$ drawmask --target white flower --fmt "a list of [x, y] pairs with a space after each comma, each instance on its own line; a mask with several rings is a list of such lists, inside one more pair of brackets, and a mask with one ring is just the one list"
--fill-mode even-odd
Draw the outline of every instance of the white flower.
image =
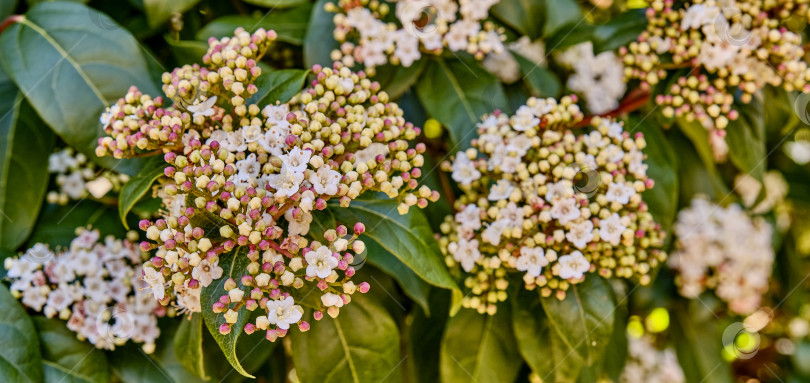
[[245, 159], [237, 161], [236, 164], [237, 173], [236, 174], [236, 179], [253, 184], [255, 183], [259, 176], [261, 169], [261, 164], [259, 163], [255, 154], [251, 153]]
[[497, 246], [500, 242], [504, 231], [507, 227], [507, 221], [499, 220], [494, 222], [487, 227], [482, 234], [482, 239], [487, 242], [493, 245]]
[[467, 204], [464, 209], [456, 214], [455, 217], [456, 222], [465, 228], [472, 231], [477, 230], [481, 228], [480, 213], [480, 209], [476, 205], [472, 204]]
[[278, 174], [270, 175], [269, 184], [270, 187], [276, 190], [275, 195], [277, 196], [288, 197], [293, 195], [299, 191], [301, 183], [304, 178], [304, 171], [299, 172], [295, 171], [285, 164], [281, 168]]
[[291, 324], [297, 323], [301, 320], [303, 313], [303, 309], [300, 305], [295, 305], [293, 297], [287, 296], [286, 298], [279, 300], [271, 300], [267, 302], [268, 319], [271, 324], [275, 324], [279, 328], [285, 330], [289, 329]]
[[261, 113], [270, 121], [274, 123], [282, 121], [286, 121], [286, 117], [289, 112], [289, 104], [281, 104], [279, 105], [268, 105], [263, 108]]
[[606, 195], [607, 201], [612, 202], [617, 202], [623, 205], [625, 205], [629, 203], [631, 197], [636, 194], [635, 188], [633, 186], [626, 183], [620, 183], [610, 182]]
[[390, 150], [388, 146], [382, 143], [374, 142], [364, 149], [355, 152], [354, 161], [355, 164], [361, 163], [365, 163], [371, 160], [376, 160], [376, 156], [382, 155], [384, 156], [389, 154]]
[[525, 271], [527, 275], [534, 277], [540, 276], [543, 267], [548, 265], [548, 261], [544, 253], [544, 249], [537, 247], [531, 247], [523, 246], [520, 250], [520, 255], [517, 259], [516, 264], [516, 269], [520, 271]]
[[474, 239], [469, 241], [461, 239], [456, 243], [452, 243], [450, 249], [455, 260], [458, 261], [461, 266], [466, 272], [470, 272], [474, 267], [476, 262], [481, 256], [478, 247], [479, 246], [478, 241]]
[[197, 279], [203, 287], [207, 287], [215, 280], [221, 278], [223, 273], [223, 269], [218, 266], [218, 261], [211, 263], [206, 259], [205, 259], [200, 262], [198, 266], [192, 269], [192, 278]]
[[616, 246], [620, 243], [623, 232], [628, 228], [622, 224], [620, 216], [616, 213], [615, 213], [606, 219], [601, 220], [599, 224], [600, 230], [600, 238], [604, 241]]
[[571, 254], [562, 256], [558, 260], [558, 264], [561, 266], [559, 272], [559, 277], [563, 279], [577, 278], [581, 278], [585, 272], [587, 272], [590, 268], [590, 264], [580, 251], [575, 250]]
[[475, 163], [468, 158], [464, 152], [458, 152], [455, 157], [452, 167], [452, 171], [451, 178], [462, 185], [468, 185], [481, 178], [481, 173], [476, 168]]
[[316, 250], [308, 252], [304, 257], [307, 263], [306, 274], [307, 276], [312, 277], [325, 278], [329, 276], [334, 268], [339, 264], [338, 260], [333, 255], [330, 249], [326, 246], [321, 246]]
[[55, 153], [52, 153], [49, 157], [49, 163], [48, 168], [50, 173], [65, 173], [68, 169], [76, 167], [78, 165], [76, 161], [71, 154], [70, 149], [65, 149]]
[[525, 213], [522, 207], [517, 206], [517, 204], [513, 202], [509, 202], [506, 207], [499, 210], [498, 215], [498, 221], [503, 221], [507, 227], [518, 228], [522, 227], [524, 217]]
[[298, 147], [294, 147], [288, 154], [280, 155], [283, 165], [288, 167], [292, 170], [296, 172], [303, 172], [307, 169], [308, 163], [311, 158], [312, 152], [309, 150], [302, 150]]
[[262, 138], [263, 132], [260, 126], [254, 125], [248, 125], [250, 126], [245, 126], [241, 128], [241, 132], [245, 141], [249, 143], [257, 141]]
[[583, 249], [594, 238], [593, 231], [594, 227], [592, 221], [587, 220], [577, 224], [572, 224], [569, 231], [566, 234], [566, 239], [579, 249]]
[[573, 196], [574, 192], [573, 188], [570, 182], [566, 180], [562, 180], [555, 183], [551, 183], [547, 184], [547, 190], [544, 198], [549, 202], [553, 202], [559, 198], [565, 198]]
[[561, 225], [565, 225], [569, 222], [581, 217], [581, 211], [575, 198], [563, 198], [554, 201], [550, 211], [551, 217], [558, 220]]
[[316, 172], [311, 172], [308, 180], [312, 184], [315, 191], [317, 194], [333, 195], [337, 194], [341, 177], [340, 173], [334, 170], [333, 171], [329, 165], [323, 165]]
[[23, 291], [22, 302], [25, 306], [29, 307], [37, 311], [41, 311], [43, 306], [47, 301], [47, 297], [40, 292], [39, 288], [30, 288]]
[[288, 209], [285, 213], [285, 217], [289, 223], [288, 230], [288, 235], [306, 235], [309, 231], [312, 220], [312, 213], [302, 211], [299, 218], [295, 220], [293, 213], [294, 209]]
[[152, 294], [157, 300], [162, 300], [165, 295], [165, 288], [166, 282], [164, 277], [162, 273], [151, 267], [143, 267], [143, 280], [148, 284]]
[[201, 116], [207, 117], [212, 116], [215, 112], [213, 107], [217, 100], [217, 96], [213, 96], [201, 102], [199, 101], [195, 102], [193, 105], [189, 105], [186, 109], [192, 113], [192, 117], [195, 118]]
[[535, 116], [534, 112], [531, 107], [524, 105], [517, 109], [515, 114], [510, 121], [514, 130], [521, 131], [526, 131], [534, 128], [540, 124], [540, 119]]
[[65, 177], [62, 185], [62, 189], [70, 198], [75, 199], [79, 199], [84, 196], [86, 191], [84, 179], [80, 172], [76, 171]]
[[515, 186], [513, 182], [504, 179], [500, 179], [496, 184], [491, 187], [489, 192], [488, 199], [491, 201], [505, 200], [509, 198], [510, 195], [515, 188]]
[[321, 296], [321, 300], [324, 306], [329, 307], [338, 307], [338, 308], [342, 307], [344, 303], [342, 298], [339, 295], [331, 293], [326, 293]]

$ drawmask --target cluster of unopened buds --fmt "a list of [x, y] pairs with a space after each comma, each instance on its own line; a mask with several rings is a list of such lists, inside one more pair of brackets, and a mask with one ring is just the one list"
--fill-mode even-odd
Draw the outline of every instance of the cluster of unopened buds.
[[[229, 68], [255, 67], [252, 59], [263, 55], [264, 40], [274, 33], [260, 30], [252, 35], [238, 29], [233, 39], [211, 40], [205, 59], [208, 69], [184, 68], [173, 71], [164, 89], [175, 105], [187, 95], [202, 95], [206, 101], [193, 105], [193, 114], [179, 113], [167, 124], [147, 118], [141, 126], [171, 126], [169, 135], [120, 153], [129, 157], [145, 150], [161, 150], [167, 165], [158, 195], [163, 198], [165, 212], [160, 220], [139, 222], [148, 239], [140, 244], [143, 251], [154, 251], [154, 257], [145, 264], [143, 278], [150, 286], [151, 292], [164, 306], [173, 303], [190, 312], [209, 310], [224, 314], [225, 321], [219, 331], [229, 333], [239, 318], [260, 307], [268, 314], [244, 326], [246, 333], [264, 329], [270, 341], [284, 335], [293, 323], [304, 331], [310, 327], [304, 320], [302, 302], [296, 302], [296, 290], [315, 287], [320, 291], [320, 304], [309, 304], [317, 321], [326, 313], [334, 317], [355, 291], [367, 292], [369, 284], [352, 282], [354, 257], [366, 251], [364, 243], [356, 238], [366, 230], [362, 223], [354, 224], [351, 236], [344, 225], [320, 232], [310, 232], [310, 225], [326, 207], [344, 208], [366, 191], [381, 192], [398, 201], [398, 211], [405, 215], [413, 205], [423, 209], [440, 195], [419, 183], [425, 144], [409, 145], [422, 131], [403, 119], [403, 111], [380, 90], [380, 85], [336, 62], [333, 68], [313, 67], [313, 83], [286, 103], [268, 105], [245, 104], [240, 95], [244, 72], [234, 69], [235, 79], [226, 79]], [[227, 292], [211, 307], [200, 306], [201, 290], [224, 276], [223, 257], [231, 267], [244, 266], [229, 272], [234, 277], [223, 282]], [[123, 110], [138, 109], [147, 96], [130, 97], [132, 92], [116, 104]], [[107, 153], [108, 138], [102, 139], [99, 152]], [[250, 83], [262, 73], [256, 71], [247, 75]], [[222, 79], [222, 86], [211, 85], [217, 77]]]
[[127, 175], [108, 170], [98, 170], [94, 163], [90, 162], [85, 155], [76, 152], [68, 147], [51, 154], [49, 158], [49, 173], [56, 174], [55, 183], [59, 189], [48, 192], [47, 197], [47, 203], [65, 205], [71, 200], [78, 200], [90, 196], [97, 199], [101, 199], [109, 192], [118, 192], [129, 179]]
[[731, 311], [740, 314], [749, 314], [759, 307], [763, 294], [767, 291], [774, 258], [774, 250], [772, 244], [772, 229], [769, 223], [761, 217], [751, 217], [738, 205], [732, 204], [727, 207], [722, 207], [703, 198], [694, 198], [690, 207], [680, 211], [674, 229], [677, 239], [676, 248], [671, 257], [668, 265], [677, 272], [676, 283], [682, 296], [689, 298], [696, 298], [707, 289], [712, 289], [719, 298], [727, 302]]
[[624, 383], [649, 382], [666, 383], [684, 383], [686, 380], [682, 369], [678, 361], [675, 351], [671, 348], [660, 349], [655, 343], [655, 338], [649, 335], [640, 336], [640, 337], [628, 334], [628, 357], [623, 370], [620, 381]]
[[682, 117], [689, 121], [699, 121], [709, 132], [714, 140], [723, 140], [729, 121], [738, 119], [739, 113], [733, 106], [736, 92], [740, 92], [739, 98], [742, 103], [750, 102], [755, 92], [768, 85], [781, 87], [788, 91], [810, 91], [810, 70], [807, 65], [801, 35], [788, 29], [788, 19], [808, 20], [808, 3], [801, 1], [782, 1], [764, 2], [753, 0], [718, 1], [714, 0], [678, 2], [671, 0], [655, 0], [647, 10], [648, 26], [636, 41], [619, 50], [626, 66], [625, 78], [640, 80], [642, 88], [651, 88], [672, 73], [679, 77], [665, 90], [666, 95], [656, 95], [656, 104], [663, 107], [663, 114], [668, 117]]
[[[37, 243], [18, 258], [6, 258], [7, 279], [12, 281], [10, 290], [15, 297], [21, 298], [23, 305], [35, 311], [42, 312], [49, 318], [56, 317], [67, 321], [67, 327], [81, 339], [85, 339], [100, 349], [113, 349], [130, 341], [144, 344], [143, 348], [148, 354], [155, 350], [155, 341], [160, 334], [156, 318], [167, 313], [166, 308], [159, 306], [147, 291], [142, 291], [138, 276], [141, 265], [147, 256], [133, 242], [108, 237], [101, 241], [98, 230], [80, 229], [78, 235], [71, 243], [69, 248], [54, 253], [46, 244]], [[127, 237], [138, 237], [133, 231]]]
[[389, 63], [408, 67], [421, 58], [423, 52], [436, 55], [447, 49], [453, 52], [466, 52], [481, 60], [489, 53], [501, 53], [505, 51], [503, 30], [487, 20], [489, 8], [496, 4], [498, 0], [468, 0], [464, 1], [450, 0], [404, 0], [396, 2], [395, 13], [396, 22], [384, 22], [391, 10], [388, 2], [340, 0], [335, 4], [327, 2], [325, 6], [327, 11], [336, 13], [333, 19], [335, 24], [334, 37], [341, 44], [340, 48], [332, 52], [332, 59], [350, 67], [362, 64], [368, 69]]
[[665, 236], [641, 199], [641, 193], [653, 187], [653, 181], [646, 176], [643, 150], [646, 144], [641, 134], [630, 135], [619, 122], [597, 117], [591, 120], [592, 130], [575, 133], [572, 129], [583, 117], [574, 97], [565, 96], [559, 103], [554, 99], [531, 99], [512, 116], [497, 112], [484, 118], [478, 125], [479, 136], [473, 142], [473, 148], [457, 153], [452, 163], [443, 164], [464, 193], [455, 203], [456, 215], [447, 217], [441, 228], [443, 234], [440, 244], [449, 266], [457, 266], [467, 273], [463, 284], [473, 293], [461, 303], [482, 313], [494, 314], [497, 302], [506, 300], [507, 271], [522, 271], [526, 289], [539, 288], [542, 295], [564, 299], [568, 287], [584, 280], [589, 272], [597, 272], [604, 277], [637, 277], [642, 284], [651, 282], [650, 272], [667, 257], [660, 249]]

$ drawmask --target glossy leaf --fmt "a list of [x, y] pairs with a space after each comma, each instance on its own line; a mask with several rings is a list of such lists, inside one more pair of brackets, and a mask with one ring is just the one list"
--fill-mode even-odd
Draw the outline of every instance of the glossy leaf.
[[641, 132], [644, 136], [647, 146], [644, 150], [646, 157], [644, 163], [648, 166], [647, 175], [655, 181], [654, 187], [644, 192], [642, 196], [654, 217], [668, 234], [676, 217], [678, 204], [678, 192], [679, 188], [677, 175], [679, 161], [674, 152], [671, 144], [660, 127], [644, 120], [634, 118], [628, 120], [626, 127], [630, 130]]
[[709, 140], [708, 131], [696, 120], [688, 121], [684, 118], [677, 118], [676, 122], [682, 133], [691, 140], [700, 158], [705, 165], [707, 170], [715, 173], [715, 164], [714, 155]]
[[[0, 35], [0, 64], [21, 90], [42, 119], [69, 145], [83, 152], [90, 158], [95, 158], [96, 139], [103, 133], [98, 119], [106, 107], [124, 95], [132, 84], [147, 94], [157, 95], [158, 91], [151, 82], [146, 61], [138, 44], [132, 36], [108, 17], [81, 4], [62, 2], [47, 2], [32, 7], [21, 21], [11, 26]], [[117, 162], [106, 156], [98, 162], [121, 171], [128, 172], [128, 165], [137, 162], [133, 160]]]
[[299, 5], [308, 3], [308, 0], [245, 0], [245, 2], [259, 6], [271, 8], [277, 8], [281, 9], [285, 8], [294, 7]]
[[199, 227], [204, 230], [204, 237], [216, 241], [224, 240], [219, 230], [222, 226], [229, 225], [235, 229], [235, 227], [217, 215], [202, 209], [196, 208], [193, 194], [188, 194], [186, 200], [186, 207], [194, 207], [195, 213], [189, 218], [190, 224], [194, 227]]
[[446, 383], [465, 382], [473, 381], [481, 383], [500, 382], [511, 382], [515, 380], [521, 363], [519, 354], [515, 345], [515, 339], [513, 335], [509, 307], [501, 304], [496, 315], [492, 316], [479, 314], [476, 310], [462, 309], [448, 321], [441, 347], [440, 365], [442, 381]]
[[138, 383], [142, 382], [159, 383], [174, 383], [171, 376], [153, 357], [141, 350], [140, 346], [131, 343], [126, 345], [117, 347], [111, 354], [109, 361], [115, 376], [123, 383]]
[[738, 119], [730, 122], [726, 130], [726, 138], [729, 150], [728, 157], [737, 168], [762, 181], [767, 166], [766, 157], [765, 116], [761, 100], [758, 95], [749, 104], [739, 107], [740, 114]]
[[278, 35], [277, 39], [290, 44], [301, 45], [305, 37], [309, 19], [314, 5], [305, 2], [305, 4], [289, 9], [272, 9], [260, 17], [233, 15], [222, 16], [212, 21], [199, 30], [196, 35], [198, 40], [206, 41], [211, 37], [219, 38], [233, 35], [234, 29], [241, 27], [251, 32], [259, 28], [264, 28], [268, 30], [274, 30]]
[[203, 318], [201, 313], [195, 313], [189, 318], [184, 317], [174, 336], [173, 342], [175, 355], [182, 366], [188, 371], [206, 381], [208, 378], [205, 371], [202, 329]]
[[[562, 87], [559, 79], [554, 73], [544, 66], [538, 65], [516, 52], [510, 52], [519, 64], [521, 73], [533, 96], [536, 97], [558, 97]], [[525, 103], [525, 99], [521, 102]]]
[[[544, 0], [546, 4], [546, 21], [543, 27], [543, 32], [544, 36], [549, 36], [560, 29], [566, 24], [573, 25], [581, 22], [582, 27], [588, 23], [584, 19], [579, 6], [575, 0]], [[546, 45], [549, 50], [553, 50], [557, 48], [547, 42]]]
[[636, 40], [641, 33], [646, 29], [648, 23], [644, 9], [632, 9], [616, 16], [606, 23], [596, 26], [593, 31], [594, 43], [594, 53], [615, 50]]
[[119, 195], [118, 208], [120, 218], [125, 228], [129, 229], [126, 219], [127, 215], [132, 208], [146, 193], [150, 191], [153, 184], [163, 173], [167, 165], [162, 155], [157, 155], [149, 158], [145, 163], [143, 168], [127, 182], [123, 185]]
[[207, 53], [208, 45], [206, 42], [191, 40], [176, 40], [168, 34], [164, 36], [166, 42], [171, 48], [174, 57], [177, 62], [182, 65], [189, 64], [199, 63], [201, 57]]
[[533, 40], [541, 38], [544, 24], [546, 1], [542, 0], [502, 0], [497, 3], [491, 8], [490, 13], [504, 23], [513, 28], [521, 34], [528, 36]]
[[438, 58], [429, 62], [421, 80], [416, 86], [416, 90], [423, 105], [431, 116], [448, 127], [453, 146], [451, 152], [468, 148], [477, 131], [476, 125], [484, 114], [492, 113], [496, 109], [506, 110], [508, 106], [505, 94], [501, 83], [491, 74], [482, 68], [474, 61], [469, 59], [449, 60]]
[[[400, 340], [397, 326], [391, 317], [375, 300], [359, 294], [352, 295], [352, 302], [342, 308], [337, 318], [326, 317], [320, 321], [314, 322], [309, 332], [303, 333], [296, 330], [290, 331], [289, 335], [292, 345], [292, 354], [298, 376], [302, 382], [321, 382], [325, 383], [344, 382], [400, 382], [403, 357], [399, 353]], [[315, 366], [323, 366], [323, 368], [312, 368]]]
[[[357, 222], [365, 223], [366, 228], [365, 237], [376, 243], [411, 269], [420, 277], [427, 282], [439, 287], [452, 290], [459, 290], [443, 263], [443, 259], [428, 223], [422, 212], [413, 207], [407, 215], [400, 215], [397, 211], [397, 202], [392, 200], [354, 200], [349, 208], [336, 208], [332, 210], [337, 222], [345, 224], [350, 227]], [[369, 259], [374, 259], [377, 255], [369, 251]]]
[[672, 323], [672, 328], [676, 351], [679, 363], [683, 369], [687, 381], [710, 383], [729, 383], [734, 382], [730, 367], [722, 358], [722, 340], [723, 328], [719, 326], [719, 320], [703, 307], [697, 308], [701, 304], [695, 301], [691, 308], [681, 307], [672, 311], [676, 314]]
[[0, 70], [0, 248], [14, 251], [23, 243], [30, 233], [42, 205], [48, 181], [48, 157], [53, 150], [54, 142], [54, 135], [42, 122], [8, 77]]
[[399, 65], [385, 65], [375, 68], [376, 72], [373, 79], [379, 82], [382, 90], [387, 92], [391, 99], [396, 99], [411, 88], [417, 81], [422, 73], [428, 60], [424, 59], [420, 59], [407, 68]]
[[592, 274], [586, 277], [584, 282], [573, 285], [567, 290], [565, 299], [561, 301], [554, 297], [542, 298], [541, 302], [553, 330], [567, 348], [574, 351], [588, 366], [600, 361], [613, 332], [614, 316], [614, 311], [617, 305], [615, 295], [609, 284], [602, 277]]
[[331, 67], [333, 61], [330, 55], [333, 50], [338, 48], [339, 45], [332, 35], [335, 27], [333, 21], [334, 13], [328, 12], [324, 9], [325, 4], [332, 0], [318, 0], [313, 7], [304, 41], [303, 56], [305, 67], [310, 68], [316, 64]]
[[53, 248], [61, 246], [69, 246], [71, 241], [76, 237], [75, 231], [76, 227], [90, 226], [99, 230], [102, 237], [112, 235], [118, 238], [124, 238], [126, 233], [115, 207], [88, 200], [73, 202], [66, 205], [45, 205], [38, 218], [30, 237], [26, 243], [29, 247], [35, 243], [39, 242], [48, 244]]
[[245, 290], [245, 286], [241, 284], [241, 276], [247, 274], [247, 267], [251, 260], [247, 257], [248, 247], [238, 247], [229, 253], [220, 255], [218, 266], [223, 269], [222, 277], [203, 289], [201, 295], [202, 313], [206, 326], [227, 359], [237, 372], [247, 377], [254, 378], [244, 368], [237, 357], [236, 348], [237, 341], [242, 333], [249, 316], [247, 311], [243, 306], [239, 311], [238, 321], [233, 324], [230, 332], [224, 335], [219, 332], [219, 326], [225, 322], [224, 314], [212, 312], [211, 308], [219, 299], [223, 295], [227, 295], [224, 285], [228, 278], [233, 278], [237, 283], [237, 288]]
[[110, 379], [107, 358], [103, 351], [96, 348], [89, 343], [78, 340], [75, 333], [67, 329], [64, 322], [57, 319], [50, 319], [40, 316], [33, 316], [32, 319], [39, 337], [45, 377], [45, 382], [107, 383]]
[[0, 0], [0, 20], [5, 20], [8, 16], [12, 15], [17, 5], [18, 0]]
[[42, 360], [39, 348], [39, 342], [33, 322], [26, 312], [3, 284], [0, 288], [0, 313], [0, 343], [2, 347], [0, 351], [0, 380], [8, 382], [38, 382], [43, 381]]
[[247, 101], [248, 104], [256, 104], [261, 107], [278, 102], [284, 103], [300, 92], [303, 87], [309, 71], [296, 69], [283, 69], [281, 70], [271, 70], [263, 72], [261, 76], [257, 79], [255, 84], [258, 88], [258, 92], [251, 96]]
[[170, 20], [173, 14], [185, 12], [197, 4], [201, 0], [174, 0], [170, 1], [158, 0], [144, 0], [143, 2], [149, 26], [154, 28], [159, 26]]

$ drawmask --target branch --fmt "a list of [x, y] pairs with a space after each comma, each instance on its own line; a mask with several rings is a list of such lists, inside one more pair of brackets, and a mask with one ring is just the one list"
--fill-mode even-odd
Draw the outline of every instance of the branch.
[[[628, 94], [622, 101], [617, 109], [604, 114], [597, 115], [601, 117], [613, 117], [634, 111], [640, 108], [648, 102], [650, 97], [650, 92], [647, 90], [635, 89]], [[583, 127], [589, 125], [594, 116], [587, 116], [582, 120], [573, 127]]]

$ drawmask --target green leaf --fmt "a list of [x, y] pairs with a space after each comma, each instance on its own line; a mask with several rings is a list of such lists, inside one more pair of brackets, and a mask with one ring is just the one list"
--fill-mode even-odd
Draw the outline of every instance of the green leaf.
[[[574, 25], [581, 22], [581, 25], [587, 25], [578, 4], [575, 0], [544, 0], [546, 4], [546, 19], [543, 29], [543, 36], [549, 36], [559, 30], [563, 26], [567, 24]], [[558, 48], [547, 41], [546, 46], [551, 50]]]
[[592, 365], [600, 361], [613, 332], [614, 314], [617, 305], [615, 295], [612, 289], [605, 279], [594, 274], [588, 276], [583, 283], [571, 285], [567, 292], [565, 299], [561, 301], [554, 297], [541, 298], [541, 302], [549, 321], [551, 327], [568, 349], [572, 350], [588, 365]]
[[32, 320], [38, 332], [43, 362], [45, 378], [45, 382], [107, 383], [110, 379], [107, 358], [103, 351], [97, 349], [89, 343], [78, 340], [75, 333], [67, 329], [64, 322], [56, 319], [50, 319], [40, 316], [33, 316]]
[[33, 322], [22, 307], [11, 294], [5, 285], [0, 285], [0, 307], [4, 308], [0, 312], [0, 343], [2, 347], [0, 351], [0, 380], [8, 382], [38, 382], [43, 381], [42, 360], [39, 348], [39, 342]]
[[673, 338], [675, 342], [677, 357], [688, 382], [719, 383], [730, 383], [735, 381], [732, 375], [730, 367], [722, 358], [722, 329], [718, 326], [720, 321], [709, 311], [696, 301], [692, 301], [689, 307], [680, 306], [673, 310], [674, 316], [672, 323]]
[[598, 25], [593, 29], [594, 45], [594, 53], [597, 54], [601, 52], [614, 50], [626, 45], [636, 40], [641, 33], [646, 29], [648, 22], [644, 9], [633, 9], [618, 15], [606, 23]]
[[293, 7], [304, 4], [308, 3], [309, 0], [244, 0], [245, 2], [259, 6], [263, 7], [274, 8], [278, 8], [280, 9]]
[[[346, 224], [350, 227], [357, 222], [363, 222], [366, 227], [365, 238], [376, 243], [412, 270], [420, 277], [432, 285], [451, 290], [458, 290], [457, 286], [444, 265], [442, 256], [437, 244], [433, 238], [432, 231], [423, 213], [417, 209], [411, 209], [407, 215], [400, 215], [397, 211], [397, 202], [393, 200], [354, 200], [349, 208], [335, 208], [331, 210], [338, 222]], [[369, 261], [384, 254], [375, 254], [369, 250]]]
[[4, 72], [0, 71], [0, 248], [14, 251], [23, 243], [30, 233], [43, 202], [48, 182], [48, 159], [54, 147], [54, 135], [44, 124]]
[[684, 118], [677, 118], [676, 122], [682, 133], [689, 138], [692, 142], [696, 151], [706, 167], [710, 172], [715, 173], [716, 171], [713, 151], [709, 142], [708, 130], [704, 128], [700, 122], [696, 120], [688, 121]]
[[396, 99], [404, 93], [409, 90], [412, 85], [414, 85], [422, 73], [427, 61], [426, 59], [420, 59], [407, 68], [400, 65], [394, 65], [388, 64], [381, 66], [375, 68], [376, 73], [372, 79], [379, 82], [382, 90], [387, 92], [391, 99]]
[[750, 103], [738, 107], [740, 114], [738, 120], [730, 121], [726, 129], [726, 138], [729, 149], [729, 159], [737, 168], [762, 182], [766, 168], [765, 115], [760, 96], [756, 96]]
[[232, 278], [237, 282], [237, 288], [245, 290], [246, 288], [241, 282], [241, 276], [247, 274], [247, 267], [250, 261], [247, 255], [249, 247], [241, 246], [228, 253], [220, 256], [218, 265], [223, 269], [222, 277], [203, 289], [201, 295], [202, 313], [206, 326], [227, 359], [237, 372], [249, 378], [255, 378], [244, 369], [237, 357], [236, 346], [238, 340], [248, 319], [249, 314], [243, 306], [240, 310], [237, 322], [233, 324], [230, 332], [224, 335], [219, 332], [219, 326], [226, 322], [223, 314], [214, 313], [211, 308], [219, 299], [223, 295], [227, 295], [224, 285], [227, 279]]
[[561, 88], [561, 83], [558, 77], [546, 67], [538, 65], [516, 52], [512, 51], [511, 53], [519, 64], [521, 72], [533, 96], [538, 97], [556, 97], [560, 94]]
[[118, 238], [123, 238], [126, 233], [115, 207], [88, 200], [84, 200], [70, 203], [64, 206], [50, 204], [45, 206], [40, 213], [33, 231], [25, 245], [29, 247], [38, 242], [49, 244], [52, 248], [60, 246], [67, 247], [76, 236], [75, 229], [79, 227], [91, 226], [99, 230], [102, 237], [112, 235]]
[[167, 33], [164, 37], [166, 42], [170, 47], [174, 58], [180, 65], [199, 63], [201, 59], [206, 53], [209, 45], [205, 42], [193, 40], [176, 40]]
[[[158, 94], [150, 78], [143, 52], [131, 34], [105, 15], [83, 5], [64, 2], [50, 2], [39, 4], [30, 9], [22, 20], [11, 26], [0, 35], [0, 64], [14, 81], [43, 120], [68, 144], [94, 159], [97, 138], [104, 133], [98, 119], [106, 107], [124, 95], [133, 83], [146, 94]], [[126, 172], [135, 160], [118, 162], [108, 157], [96, 160], [105, 166]]]
[[389, 314], [375, 301], [363, 295], [357, 294], [352, 297], [352, 303], [341, 308], [339, 316], [333, 319], [327, 316], [323, 320], [313, 323], [311, 329], [305, 333], [294, 331], [289, 333], [292, 346], [293, 361], [299, 378], [303, 382], [390, 382], [400, 382], [402, 358], [399, 353], [400, 341], [399, 331], [396, 324]]
[[219, 216], [204, 209], [197, 209], [194, 201], [195, 197], [191, 194], [188, 194], [186, 198], [186, 206], [194, 208], [195, 212], [194, 215], [189, 218], [190, 224], [194, 227], [199, 227], [204, 230], [204, 237], [212, 240], [212, 242], [219, 241], [224, 239], [220, 234], [219, 228], [228, 225], [235, 229], [235, 227]]
[[16, 8], [18, 0], [0, 0], [0, 20], [5, 20], [9, 16], [13, 14]]
[[261, 76], [257, 79], [255, 84], [258, 88], [258, 92], [253, 95], [247, 100], [247, 104], [256, 104], [261, 107], [278, 102], [284, 103], [300, 92], [304, 85], [309, 70], [292, 69], [272, 70], [263, 71]]
[[728, 194], [729, 190], [720, 177], [714, 166], [714, 162], [708, 169], [687, 138], [677, 132], [673, 132], [670, 136], [670, 141], [675, 153], [678, 153], [678, 175], [679, 195], [678, 197], [679, 205], [683, 206], [688, 205], [694, 196], [698, 194], [702, 194], [707, 196], [713, 200], [717, 200]]
[[671, 232], [671, 227], [676, 217], [678, 204], [678, 158], [672, 148], [672, 144], [668, 141], [661, 127], [637, 118], [632, 118], [627, 121], [626, 127], [643, 133], [647, 146], [643, 151], [646, 156], [644, 162], [648, 167], [647, 174], [655, 183], [653, 188], [644, 192], [642, 196], [649, 208], [655, 219], [667, 233]]
[[277, 40], [291, 44], [301, 45], [305, 37], [308, 23], [313, 6], [310, 2], [290, 9], [272, 9], [260, 17], [233, 15], [222, 16], [212, 21], [199, 30], [196, 35], [198, 40], [206, 41], [211, 37], [219, 38], [233, 35], [235, 29], [240, 26], [251, 32], [263, 27], [267, 30], [274, 30], [278, 35]]
[[129, 229], [126, 219], [127, 215], [134, 205], [150, 190], [153, 183], [163, 174], [167, 164], [161, 155], [157, 155], [149, 158], [139, 172], [127, 182], [123, 185], [119, 195], [118, 209], [121, 220], [125, 228]]
[[116, 347], [115, 351], [110, 353], [109, 362], [112, 368], [114, 374], [122, 383], [138, 383], [142, 382], [159, 383], [174, 383], [169, 373], [151, 356], [142, 351], [139, 345], [131, 343], [123, 346]]
[[521, 364], [520, 356], [516, 348], [510, 318], [509, 306], [501, 305], [495, 316], [483, 315], [472, 309], [462, 309], [454, 316], [449, 319], [442, 343], [440, 361], [442, 381], [446, 383], [465, 382], [475, 381], [480, 383], [499, 382], [511, 382], [515, 380]]
[[333, 21], [334, 13], [328, 12], [323, 7], [331, 0], [318, 0], [315, 4], [310, 18], [304, 42], [303, 55], [304, 63], [305, 67], [310, 68], [316, 64], [328, 67], [331, 67], [333, 62], [330, 55], [332, 51], [339, 48], [338, 42], [334, 39], [333, 34], [335, 26]]
[[594, 27], [583, 20], [578, 20], [562, 26], [555, 32], [546, 39], [547, 52], [552, 53], [550, 52], [562, 51], [568, 48], [581, 43], [594, 40], [593, 34], [594, 32]]
[[441, 58], [437, 58], [429, 63], [421, 80], [415, 87], [422, 103], [431, 116], [447, 126], [454, 146], [452, 152], [458, 149], [462, 150], [468, 148], [477, 131], [476, 125], [484, 114], [492, 113], [496, 109], [504, 110], [508, 107], [506, 97], [502, 86], [499, 80], [472, 60], [468, 59], [450, 60], [446, 61]]
[[528, 36], [533, 40], [540, 38], [542, 35], [545, 17], [545, 12], [546, 1], [542, 0], [502, 0], [497, 3], [491, 8], [490, 13], [499, 20], [513, 28], [521, 34]]
[[173, 340], [174, 348], [174, 352], [178, 360], [186, 370], [203, 379], [208, 381], [208, 377], [205, 373], [202, 328], [203, 319], [202, 314], [194, 313], [188, 319], [184, 317], [181, 324], [178, 328]]
[[513, 328], [518, 350], [532, 370], [545, 382], [575, 382], [581, 370], [586, 364], [578, 354], [566, 346], [563, 341], [551, 326], [549, 320], [544, 312], [537, 294], [526, 290], [520, 287], [511, 299], [513, 303]]
[[185, 12], [197, 4], [201, 0], [174, 0], [170, 1], [160, 0], [144, 0], [143, 2], [148, 23], [151, 28], [155, 28], [160, 26], [171, 19], [172, 15], [176, 13], [181, 13]]

